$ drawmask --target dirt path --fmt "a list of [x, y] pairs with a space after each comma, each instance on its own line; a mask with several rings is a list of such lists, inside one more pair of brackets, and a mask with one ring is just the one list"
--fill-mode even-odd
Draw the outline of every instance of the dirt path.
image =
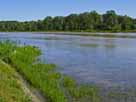
[[[32, 88], [29, 84], [23, 77], [24, 76], [21, 76], [17, 71], [15, 74], [18, 79], [18, 82], [21, 86], [27, 96], [31, 97], [32, 101], [33, 102], [47, 102], [45, 98], [38, 89], [34, 88]], [[3, 64], [9, 67], [10, 65], [7, 64], [2, 61], [1, 61]]]
[[31, 87], [27, 81], [25, 80], [24, 79], [18, 72], [17, 75], [18, 77], [23, 90], [24, 90], [25, 94], [31, 97], [33, 102], [46, 102], [45, 98], [43, 96], [40, 91], [36, 89]]

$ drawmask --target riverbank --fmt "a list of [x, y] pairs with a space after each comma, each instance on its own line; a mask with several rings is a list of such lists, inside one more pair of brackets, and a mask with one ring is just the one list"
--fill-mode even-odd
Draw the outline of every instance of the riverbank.
[[72, 78], [68, 76], [65, 76], [55, 70], [55, 65], [51, 64], [44, 64], [40, 62], [40, 60], [36, 59], [41, 55], [41, 51], [38, 48], [30, 46], [17, 46], [16, 44], [8, 42], [1, 42], [0, 45], [0, 59], [12, 66], [13, 66], [18, 73], [24, 77], [31, 86], [39, 90], [47, 100], [47, 102], [85, 102], [83, 101], [90, 102], [99, 102], [99, 97], [98, 93], [97, 88], [93, 86], [83, 85], [77, 85], [76, 81]]
[[[2, 61], [0, 59], [0, 102], [32, 102], [32, 100], [30, 93], [30, 90], [29, 90], [25, 88], [25, 89], [24, 91], [24, 87], [23, 83], [18, 76], [15, 70], [6, 64]], [[35, 101], [33, 101], [33, 102], [37, 102]], [[25, 91], [26, 90], [28, 91]]]

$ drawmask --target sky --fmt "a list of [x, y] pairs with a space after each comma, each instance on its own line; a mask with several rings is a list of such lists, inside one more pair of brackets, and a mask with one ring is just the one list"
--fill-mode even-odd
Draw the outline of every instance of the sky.
[[43, 19], [47, 16], [64, 16], [68, 15], [72, 13], [77, 13], [88, 12], [94, 10], [95, 10], [100, 13], [104, 13], [108, 10], [115, 10], [118, 14], [125, 15], [125, 14], [130, 16], [136, 18], [136, 0], [0, 0], [0, 20], [10, 20], [27, 21], [34, 20]]

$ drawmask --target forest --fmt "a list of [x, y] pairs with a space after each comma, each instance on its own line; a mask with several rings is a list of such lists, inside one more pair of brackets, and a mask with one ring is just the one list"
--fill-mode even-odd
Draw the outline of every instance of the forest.
[[21, 31], [31, 31], [29, 32], [36, 31], [66, 31], [89, 32], [99, 32], [103, 31], [108, 32], [135, 32], [136, 30], [136, 18], [133, 18], [126, 15], [119, 15], [113, 10], [109, 10], [104, 14], [100, 14], [95, 11], [80, 13], [82, 14], [71, 14], [67, 16], [56, 16], [54, 17], [48, 16], [44, 19], [43, 20], [31, 21], [0, 21], [0, 31], [4, 32]]

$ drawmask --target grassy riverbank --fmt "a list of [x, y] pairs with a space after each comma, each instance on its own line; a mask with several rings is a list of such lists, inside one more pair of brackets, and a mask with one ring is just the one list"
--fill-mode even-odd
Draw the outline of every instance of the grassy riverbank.
[[23, 89], [22, 88], [21, 82], [18, 77], [15, 70], [9, 66], [4, 63], [0, 60], [0, 102], [31, 102], [31, 98], [27, 96], [26, 95]]
[[47, 100], [47, 102], [99, 102], [100, 97], [99, 97], [97, 88], [93, 86], [79, 85], [77, 84], [75, 80], [68, 76], [63, 75], [55, 70], [55, 65], [51, 64], [44, 64], [40, 62], [39, 56], [41, 55], [41, 51], [38, 48], [30, 46], [18, 46], [15, 44], [11, 43], [7, 41], [8, 42], [1, 42], [0, 45], [0, 58], [4, 61], [12, 66], [34, 87], [40, 90], [43, 94]]

